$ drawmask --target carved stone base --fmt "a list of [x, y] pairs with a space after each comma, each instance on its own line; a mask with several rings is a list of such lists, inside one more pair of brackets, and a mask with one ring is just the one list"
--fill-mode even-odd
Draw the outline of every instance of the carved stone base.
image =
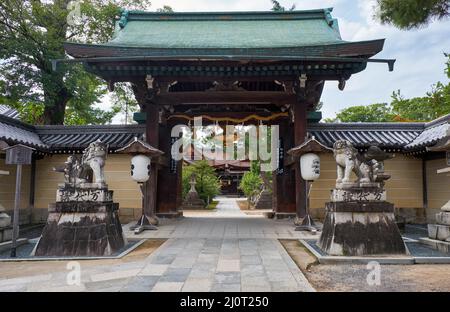
[[184, 200], [182, 207], [183, 210], [197, 210], [204, 209], [205, 207], [205, 202], [201, 199], [196, 191], [189, 191]]
[[9, 215], [5, 213], [0, 211], [0, 229], [8, 227], [11, 225], [11, 217]]
[[12, 235], [13, 231], [12, 227], [6, 227], [4, 228], [0, 228], [0, 243], [12, 240]]
[[407, 250], [395, 221], [394, 210], [394, 205], [386, 201], [372, 202], [349, 201], [351, 202], [328, 202], [326, 205], [326, 215], [321, 236], [319, 240], [318, 245], [323, 251], [330, 255], [339, 256], [391, 255], [407, 254]]
[[109, 256], [121, 249], [126, 245], [126, 240], [123, 234], [118, 215], [118, 204], [111, 202], [59, 202], [49, 207], [49, 214], [47, 222], [35, 251], [35, 256]]
[[429, 238], [431, 239], [450, 242], [450, 226], [448, 225], [434, 224], [428, 224], [428, 230]]
[[437, 224], [446, 225], [450, 226], [450, 212], [443, 211], [437, 214], [436, 215], [436, 220]]
[[335, 202], [352, 201], [386, 201], [387, 196], [386, 191], [378, 188], [364, 188], [357, 187], [349, 189], [336, 189], [332, 190], [331, 196], [331, 200]]
[[263, 190], [259, 195], [255, 202], [255, 209], [272, 209], [272, 194], [271, 192], [267, 190]]
[[449, 201], [440, 209], [445, 212], [450, 212], [450, 201]]

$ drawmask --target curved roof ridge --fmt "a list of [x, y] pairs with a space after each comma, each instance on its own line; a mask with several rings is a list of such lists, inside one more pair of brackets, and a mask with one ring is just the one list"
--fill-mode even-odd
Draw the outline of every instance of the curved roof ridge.
[[450, 114], [447, 114], [429, 122], [425, 123], [425, 128], [427, 129], [432, 127], [441, 125], [442, 124], [449, 123], [450, 121]]
[[341, 123], [335, 122], [337, 123], [323, 123], [309, 124], [307, 128], [316, 129], [343, 130], [350, 131], [357, 131], [362, 129], [371, 130], [407, 130], [411, 130], [422, 131], [425, 127], [425, 123], [421, 122], [349, 122]]
[[214, 16], [287, 16], [297, 16], [299, 17], [310, 14], [328, 14], [333, 11], [333, 7], [326, 8], [302, 10], [273, 11], [269, 10], [263, 11], [264, 10], [248, 11], [189, 11], [167, 12], [148, 11], [142, 10], [129, 10], [121, 9], [121, 16], [125, 16], [129, 18], [137, 15], [149, 17], [163, 16], [178, 17], [199, 16], [208, 17], [209, 20]]

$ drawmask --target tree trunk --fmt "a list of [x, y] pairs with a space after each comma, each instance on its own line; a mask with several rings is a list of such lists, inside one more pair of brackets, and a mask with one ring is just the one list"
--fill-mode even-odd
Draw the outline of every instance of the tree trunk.
[[63, 80], [60, 74], [54, 72], [52, 73], [47, 73], [43, 74], [48, 77], [43, 84], [44, 93], [45, 105], [43, 116], [43, 124], [48, 125], [64, 125], [64, 119], [67, 102], [69, 101], [71, 97], [67, 89], [64, 84]]

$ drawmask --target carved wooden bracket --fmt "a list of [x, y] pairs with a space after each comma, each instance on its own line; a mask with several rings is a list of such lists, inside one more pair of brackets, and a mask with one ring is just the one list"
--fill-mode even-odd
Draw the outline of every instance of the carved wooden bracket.
[[139, 105], [142, 112], [145, 112], [147, 104], [153, 103], [156, 97], [160, 92], [160, 86], [156, 80], [152, 76], [148, 76], [143, 80], [135, 81], [131, 82], [132, 88], [136, 99]]
[[233, 81], [235, 82], [227, 81], [214, 81], [213, 83], [214, 85], [215, 86], [207, 90], [207, 92], [220, 91], [248, 91], [243, 88], [239, 86], [239, 81]]

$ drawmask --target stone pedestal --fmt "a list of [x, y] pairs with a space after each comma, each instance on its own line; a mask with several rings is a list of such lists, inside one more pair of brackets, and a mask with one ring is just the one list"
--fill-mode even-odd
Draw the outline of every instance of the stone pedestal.
[[8, 241], [12, 239], [12, 235], [11, 218], [5, 211], [5, 209], [0, 203], [0, 243], [3, 242]]
[[113, 202], [113, 192], [108, 190], [107, 185], [102, 183], [84, 183], [75, 187], [69, 184], [61, 185], [57, 192], [57, 202], [49, 207], [49, 214], [47, 222], [35, 251], [35, 256], [110, 256], [125, 246], [126, 242], [118, 216], [119, 205]]
[[[440, 213], [436, 214], [436, 224], [428, 224], [428, 236], [429, 238], [426, 243], [441, 251], [446, 252], [450, 252], [450, 211], [448, 211], [448, 202], [442, 209]], [[420, 241], [424, 242], [423, 240]]]
[[255, 202], [255, 209], [272, 209], [272, 194], [269, 190], [265, 189], [264, 189], [258, 196]]
[[386, 194], [384, 190], [374, 187], [356, 187], [347, 189], [336, 189], [332, 191], [331, 202], [326, 203], [326, 215], [321, 236], [317, 245], [329, 255], [338, 256], [394, 255], [407, 254], [407, 250], [395, 221], [394, 210], [394, 205], [386, 201]]
[[204, 209], [205, 207], [205, 203], [199, 196], [196, 190], [195, 189], [193, 190], [191, 189], [186, 196], [183, 202], [182, 206], [183, 210], [190, 210], [188, 209], [195, 210]]
[[195, 210], [204, 209], [205, 207], [205, 203], [199, 196], [197, 192], [195, 187], [196, 183], [196, 179], [195, 174], [192, 174], [189, 184], [190, 184], [190, 189], [183, 202], [182, 209], [185, 210], [190, 210], [188, 209]]

